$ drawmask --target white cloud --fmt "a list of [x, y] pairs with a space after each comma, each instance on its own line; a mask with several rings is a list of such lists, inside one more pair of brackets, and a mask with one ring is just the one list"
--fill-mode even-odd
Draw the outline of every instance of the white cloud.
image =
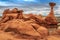
[[60, 6], [58, 6], [58, 7], [55, 11], [56, 16], [57, 15], [60, 15]]
[[17, 4], [9, 2], [0, 1], [0, 6], [22, 6], [24, 5], [20, 4], [21, 5]]
[[[25, 11], [23, 12], [27, 14], [30, 13], [37, 14], [41, 14], [45, 16], [47, 16], [50, 12], [50, 8], [48, 7], [24, 7], [18, 6], [15, 8], [22, 9]], [[58, 16], [60, 16], [60, 7], [59, 5], [58, 7], [55, 11], [54, 9], [55, 13], [55, 15]], [[3, 10], [7, 8], [12, 9], [16, 7], [6, 7], [1, 9], [0, 8], [0, 13], [2, 13], [2, 9]], [[57, 15], [58, 13], [59, 15]]]

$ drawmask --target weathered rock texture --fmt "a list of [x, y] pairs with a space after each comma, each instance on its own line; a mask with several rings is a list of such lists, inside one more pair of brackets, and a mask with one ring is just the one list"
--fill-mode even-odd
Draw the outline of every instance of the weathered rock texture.
[[51, 8], [51, 10], [47, 17], [46, 16], [45, 20], [47, 24], [48, 25], [52, 25], [50, 26], [54, 25], [54, 27], [57, 27], [57, 22], [58, 24], [56, 17], [55, 17], [53, 8], [56, 4], [51, 2], [50, 4], [49, 2], [49, 4]]
[[[54, 7], [55, 3], [50, 3], [50, 6], [51, 6], [51, 11], [49, 14], [46, 18], [43, 18], [42, 16], [39, 15], [34, 15], [34, 14], [23, 14], [23, 10], [19, 10], [17, 8], [12, 9], [11, 11], [10, 9], [7, 9], [3, 13], [2, 19], [0, 20], [0, 31], [1, 33], [0, 34], [1, 37], [0, 38], [1, 40], [47, 40], [48, 35], [49, 36], [49, 31], [48, 31], [49, 29], [47, 29], [51, 27], [51, 25], [53, 25], [52, 27], [55, 27], [56, 26], [57, 27], [57, 21], [56, 21], [56, 17], [54, 16], [53, 7]], [[60, 33], [60, 30], [58, 30], [54, 32]], [[12, 37], [10, 38], [10, 37]], [[5, 35], [4, 34], [5, 34]], [[3, 35], [4, 35], [4, 36]], [[6, 38], [5, 38], [6, 37]]]

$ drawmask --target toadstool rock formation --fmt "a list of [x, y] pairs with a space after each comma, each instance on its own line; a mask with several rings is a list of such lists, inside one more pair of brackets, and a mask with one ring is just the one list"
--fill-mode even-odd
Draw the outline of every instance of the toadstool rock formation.
[[51, 10], [47, 17], [46, 16], [45, 20], [48, 25], [55, 25], [57, 28], [57, 22], [58, 24], [56, 17], [54, 16], [54, 12], [53, 8], [56, 4], [52, 2], [49, 3], [49, 4], [51, 8]]

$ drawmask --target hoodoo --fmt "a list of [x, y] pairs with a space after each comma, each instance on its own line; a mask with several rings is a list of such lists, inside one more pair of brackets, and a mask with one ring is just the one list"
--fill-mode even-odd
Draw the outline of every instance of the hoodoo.
[[55, 16], [54, 15], [54, 10], [53, 9], [56, 4], [57, 3], [50, 2], [49, 4], [51, 8], [50, 12], [46, 18], [45, 19], [46, 23], [49, 25], [57, 25], [57, 20]]

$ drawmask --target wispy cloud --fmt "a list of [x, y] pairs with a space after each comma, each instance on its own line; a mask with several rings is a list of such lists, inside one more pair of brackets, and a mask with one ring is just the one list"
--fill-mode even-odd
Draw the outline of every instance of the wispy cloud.
[[[29, 13], [38, 14], [42, 14], [44, 16], [48, 15], [50, 11], [50, 7], [44, 7], [46, 6], [42, 7], [41, 6], [39, 7], [26, 7], [14, 6], [9, 7], [11, 6], [3, 6], [2, 8], [1, 6], [0, 13], [2, 13], [6, 8], [12, 9], [15, 8], [15, 7], [19, 9], [23, 9], [24, 11], [24, 13], [29, 14]], [[55, 13], [54, 14], [58, 16], [59, 14], [60, 16], [60, 7], [59, 7], [55, 10], [54, 11]], [[54, 7], [54, 9], [55, 9], [55, 8]], [[1, 15], [2, 15], [3, 14], [1, 14]]]
[[60, 16], [60, 0], [44, 0], [46, 1], [42, 0], [0, 0], [0, 14], [1, 16], [3, 11], [5, 11], [3, 10], [7, 8], [12, 9], [16, 7], [17, 8], [25, 10], [24, 11], [24, 13], [28, 14], [28, 13], [41, 14], [45, 16], [49, 14], [50, 10], [49, 4], [47, 3], [51, 2], [55, 2], [56, 3], [56, 7], [54, 8], [55, 14], [55, 15], [59, 16], [58, 15]]

